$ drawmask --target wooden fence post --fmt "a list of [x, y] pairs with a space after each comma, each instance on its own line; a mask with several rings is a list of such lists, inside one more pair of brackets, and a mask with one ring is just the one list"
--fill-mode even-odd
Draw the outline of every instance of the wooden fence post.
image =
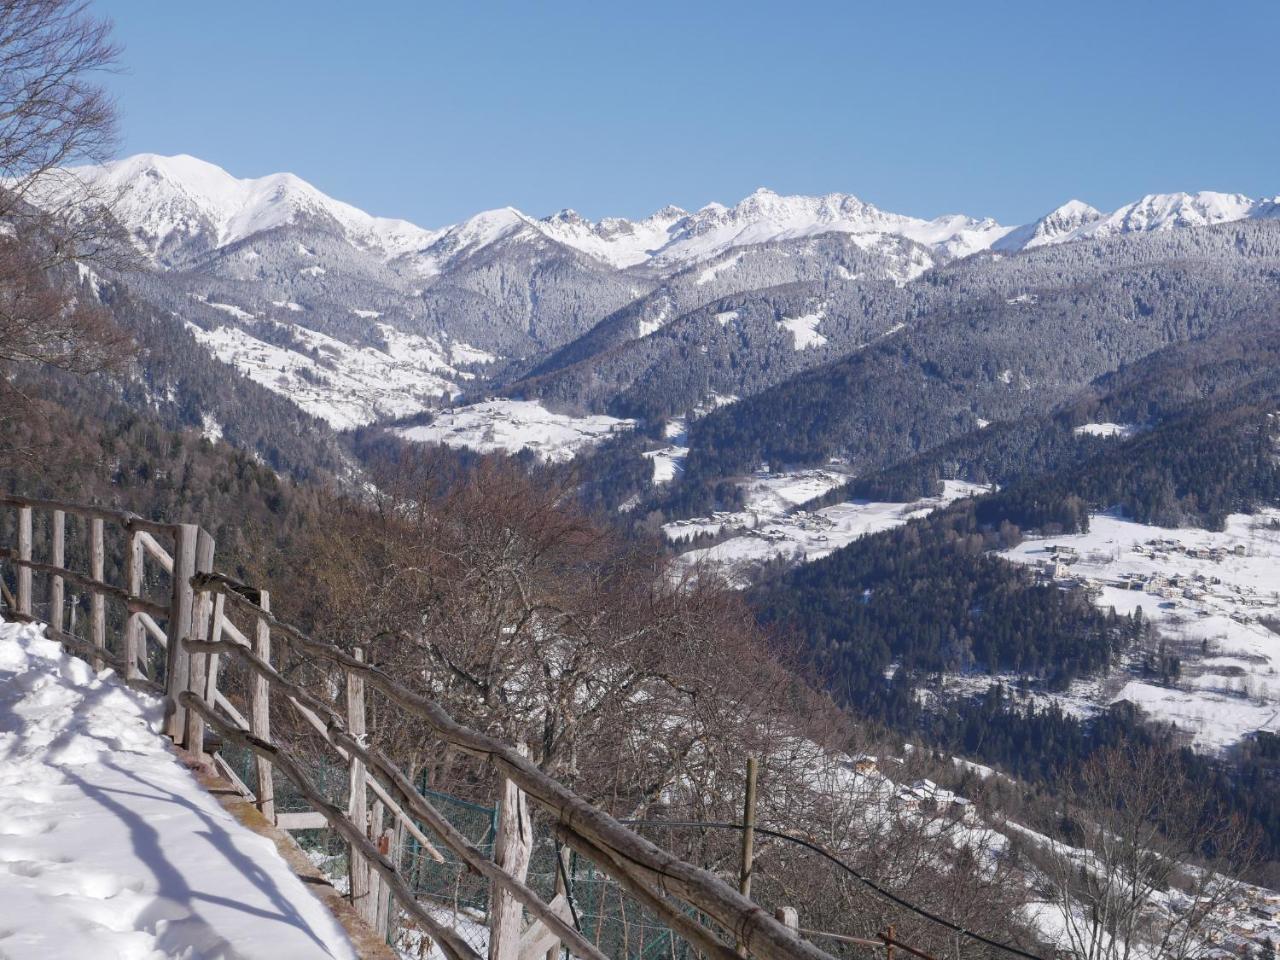
[[[250, 689], [250, 718], [251, 732], [264, 741], [270, 742], [270, 715], [269, 711], [270, 685], [266, 677], [255, 671]], [[269, 822], [275, 823], [273, 768], [271, 763], [261, 756], [255, 754], [255, 764], [257, 779], [257, 808]], [[257, 619], [253, 643], [254, 653], [265, 663], [271, 663], [271, 640], [270, 627], [260, 615]], [[268, 592], [262, 590], [259, 605], [265, 611], [270, 611], [270, 598]]]
[[[363, 835], [367, 835], [368, 825], [366, 788], [367, 774], [364, 764], [352, 754], [350, 763], [349, 818]], [[346, 687], [348, 718], [348, 733], [362, 743], [367, 730], [366, 725], [364, 679], [349, 670], [346, 675]], [[360, 915], [367, 918], [370, 898], [370, 872], [368, 864], [352, 844], [349, 856], [350, 888], [352, 903]], [[356, 648], [353, 652], [354, 659], [364, 660], [363, 649]]]
[[799, 930], [798, 910], [793, 907], [785, 906], [783, 907], [778, 907], [775, 912], [775, 918], [789, 929], [798, 934]]
[[[198, 598], [193, 598], [192, 614], [190, 627], [185, 636], [192, 640], [204, 639], [210, 623], [214, 596], [208, 591], [202, 591]], [[189, 711], [186, 718], [185, 746], [198, 762], [205, 762], [204, 741], [205, 722], [200, 714]], [[192, 657], [188, 654], [188, 690], [196, 696], [205, 699], [207, 693], [206, 684], [209, 668], [209, 654]], [[212, 572], [215, 547], [214, 539], [200, 527], [197, 533], [196, 558], [196, 572], [204, 573]], [[211, 707], [215, 705], [206, 698]]]
[[[525, 793], [505, 775], [500, 781], [498, 804], [498, 821], [493, 860], [504, 872], [522, 882], [526, 879], [532, 851], [532, 828]], [[491, 883], [489, 927], [489, 960], [519, 960], [522, 926], [522, 906], [509, 891], [495, 883]], [[519, 752], [527, 756], [528, 748], [521, 743]]]
[[[32, 558], [32, 507], [23, 506], [18, 508], [18, 552], [20, 561], [30, 562]], [[20, 562], [16, 570], [16, 584], [18, 613], [27, 616], [32, 616], [32, 570]]]
[[[89, 528], [90, 573], [92, 580], [102, 582], [105, 578], [104, 521], [100, 518], [91, 518]], [[105, 597], [98, 590], [92, 590], [90, 594], [91, 628], [91, 637], [94, 648], [101, 651], [106, 651]], [[98, 672], [104, 668], [103, 657], [95, 657], [93, 661], [93, 669]]]
[[[752, 756], [747, 759], [746, 783], [743, 820], [743, 829], [741, 841], [741, 863], [739, 889], [743, 896], [749, 897], [751, 892], [754, 857], [754, 831], [756, 819], [756, 791], [758, 767], [757, 757]], [[740, 956], [746, 956], [745, 944], [739, 940], [735, 947]]]
[[180, 524], [175, 531], [174, 567], [172, 577], [172, 596], [166, 634], [166, 692], [169, 702], [165, 732], [176, 744], [182, 740], [186, 729], [186, 711], [178, 701], [178, 695], [188, 689], [190, 657], [183, 644], [183, 639], [189, 631], [193, 604], [193, 592], [190, 580], [195, 573], [196, 557], [197, 526], [189, 524]]
[[[143, 651], [143, 628], [139, 613], [130, 613], [127, 618], [124, 636], [124, 656], [126, 671], [126, 681], [139, 678], [142, 674], [139, 664], [139, 659]], [[132, 597], [141, 597], [143, 586], [144, 562], [144, 551], [140, 533], [130, 528], [127, 540], [127, 590]]]
[[[386, 925], [388, 917], [385, 899], [389, 889], [380, 876], [371, 870], [367, 903], [367, 920], [379, 938], [385, 940], [387, 930]], [[389, 857], [390, 848], [389, 837], [385, 828], [385, 807], [381, 799], [374, 799], [369, 818], [369, 836], [382, 854]], [[399, 867], [398, 863], [393, 860], [393, 866]]]
[[[63, 632], [65, 587], [63, 578], [55, 574], [50, 577], [49, 602], [49, 623], [53, 630], [59, 633]], [[65, 511], [55, 510], [52, 514], [50, 533], [50, 564], [62, 568], [65, 564]]]

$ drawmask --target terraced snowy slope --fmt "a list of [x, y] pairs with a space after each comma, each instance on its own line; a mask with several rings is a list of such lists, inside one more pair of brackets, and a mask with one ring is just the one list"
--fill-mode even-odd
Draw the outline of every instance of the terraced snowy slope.
[[0, 956], [10, 960], [157, 960], [166, 956], [212, 960], [355, 960], [356, 955], [343, 930], [278, 855], [270, 841], [244, 828], [205, 791], [171, 753], [159, 731], [160, 701], [128, 690], [107, 672], [97, 676], [86, 662], [68, 657], [36, 627], [0, 623]]

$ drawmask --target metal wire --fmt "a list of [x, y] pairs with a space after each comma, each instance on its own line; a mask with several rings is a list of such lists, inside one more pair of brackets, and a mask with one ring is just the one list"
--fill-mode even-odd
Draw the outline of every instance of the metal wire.
[[[867, 887], [899, 906], [931, 922], [942, 926], [960, 935], [1027, 960], [1044, 960], [1044, 958], [1023, 949], [995, 940], [931, 912], [901, 897], [861, 873], [822, 846], [801, 837], [755, 825], [754, 832], [802, 846], [822, 856], [842, 869]], [[674, 828], [714, 828], [741, 831], [745, 829], [743, 824], [728, 822], [674, 821], [631, 819], [620, 821], [624, 824]]]

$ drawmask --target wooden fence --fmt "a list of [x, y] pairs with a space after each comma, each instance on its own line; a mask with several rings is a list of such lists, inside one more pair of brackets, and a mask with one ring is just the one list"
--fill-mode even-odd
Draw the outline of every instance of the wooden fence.
[[[214, 572], [215, 541], [195, 525], [156, 523], [123, 511], [0, 494], [0, 505], [16, 513], [16, 547], [0, 549], [0, 557], [14, 565], [14, 593], [0, 583], [13, 617], [47, 623], [49, 636], [98, 666], [109, 665], [128, 683], [166, 698], [165, 733], [200, 760], [214, 763], [249, 796], [267, 818], [287, 829], [329, 825], [349, 846], [351, 897], [364, 918], [385, 934], [391, 900], [435, 940], [449, 960], [480, 960], [476, 950], [437, 912], [421, 904], [398, 868], [394, 850], [405, 835], [414, 837], [426, 855], [440, 860], [442, 846], [490, 883], [489, 960], [543, 960], [563, 948], [583, 960], [604, 960], [604, 954], [575, 927], [564, 890], [547, 901], [525, 883], [532, 840], [527, 804], [541, 810], [563, 844], [585, 857], [699, 953], [720, 960], [746, 955], [771, 960], [830, 960], [830, 956], [797, 934], [794, 910], [773, 915], [717, 876], [662, 851], [537, 768], [522, 751], [455, 721], [439, 704], [407, 688], [359, 655], [309, 637], [271, 614], [269, 595]], [[497, 775], [498, 832], [492, 858], [466, 839], [385, 754], [366, 742], [365, 690], [373, 689], [448, 745], [487, 764]], [[299, 758], [271, 738], [270, 698], [281, 697], [351, 771], [348, 808], [340, 809], [313, 783]], [[283, 675], [273, 664], [272, 639], [288, 644], [345, 680], [345, 716], [331, 703]], [[251, 752], [256, 766], [256, 796], [218, 755], [206, 754], [206, 730]], [[277, 813], [271, 784], [278, 770], [314, 808], [311, 814]], [[78, 638], [74, 623], [66, 630], [67, 584], [89, 596], [89, 640]], [[89, 573], [67, 568], [67, 517], [83, 526]], [[252, 677], [239, 708], [220, 686], [219, 679], [232, 657]], [[108, 525], [115, 531], [124, 586], [108, 583], [105, 575]], [[161, 568], [170, 585], [163, 602], [148, 597], [147, 560]], [[37, 618], [32, 574], [44, 574], [48, 585], [46, 614]], [[120, 605], [120, 634], [108, 638], [107, 602]], [[40, 515], [47, 533], [41, 559], [36, 558], [34, 519]], [[158, 645], [164, 656], [148, 657], [148, 640]]]

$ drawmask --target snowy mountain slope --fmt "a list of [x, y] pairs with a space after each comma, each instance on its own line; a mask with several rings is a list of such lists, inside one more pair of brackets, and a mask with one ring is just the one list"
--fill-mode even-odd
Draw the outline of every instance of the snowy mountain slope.
[[[1003, 254], [1089, 240], [1116, 242], [1127, 236], [1278, 215], [1280, 202], [1209, 193], [1154, 195], [1106, 216], [1077, 200], [1026, 226], [1011, 229], [989, 220], [952, 215], [931, 220], [890, 213], [848, 194], [789, 198], [762, 188], [732, 207], [712, 203], [692, 212], [669, 206], [646, 218], [588, 220], [568, 209], [541, 220], [510, 207], [486, 211], [441, 230], [370, 216], [287, 173], [243, 180], [196, 158], [143, 155], [74, 173], [118, 193], [117, 215], [154, 262], [155, 270], [112, 278], [163, 312], [194, 323], [206, 332], [239, 331], [203, 341], [290, 397], [336, 413], [343, 425], [401, 412], [471, 385], [480, 397], [521, 381], [512, 393], [596, 410], [628, 390], [637, 396], [615, 411], [626, 417], [653, 407], [643, 395], [670, 397], [668, 415], [679, 414], [711, 392], [745, 397], [802, 369], [849, 355], [933, 305], [869, 291], [886, 280], [912, 289], [941, 269], [950, 275], [939, 296], [963, 289], [1014, 287], [1003, 298], [1012, 303], [1033, 287], [1038, 272], [1021, 257], [966, 257], [990, 249]], [[398, 363], [381, 392], [365, 350], [381, 350], [379, 325], [446, 349], [479, 350], [491, 363], [444, 358], [452, 372]], [[312, 360], [284, 357], [270, 371], [249, 317], [295, 325], [328, 340], [323, 371]], [[799, 351], [792, 326], [816, 304], [829, 305]], [[396, 397], [410, 368], [424, 375], [404, 391], [408, 406]], [[323, 381], [320, 394], [297, 379], [305, 368]], [[808, 284], [783, 300], [771, 292], [792, 284]], [[1002, 278], [989, 265], [1004, 259]], [[336, 399], [350, 388], [353, 405]]]
[[356, 954], [343, 930], [276, 852], [273, 843], [242, 826], [211, 797], [179, 763], [159, 731], [164, 704], [120, 685], [109, 671], [96, 675], [86, 662], [69, 657], [37, 627], [0, 623], [0, 826], [0, 954], [11, 960], [81, 960], [86, 957], [234, 957], [246, 960], [354, 959]]
[[992, 248], [999, 251], [1015, 251], [1051, 244], [1059, 244], [1091, 239], [1103, 239], [1126, 234], [1160, 232], [1254, 219], [1268, 219], [1280, 216], [1280, 198], [1254, 200], [1242, 195], [1203, 191], [1198, 193], [1151, 194], [1124, 206], [1109, 214], [1104, 214], [1078, 200], [1072, 200], [1031, 224], [1013, 230], [996, 242]]
[[[475, 376], [453, 366], [461, 357], [472, 364], [493, 358], [464, 344], [444, 345], [435, 340], [404, 334], [387, 324], [375, 324], [382, 345], [357, 347], [299, 325], [247, 317], [250, 322], [242, 326], [223, 325], [207, 330], [193, 324], [188, 329], [219, 359], [235, 367], [252, 380], [290, 399], [305, 411], [339, 429], [348, 429], [381, 419], [398, 418], [418, 413], [459, 395], [463, 383]], [[230, 316], [243, 312], [230, 306]], [[228, 306], [209, 302], [215, 309]]]
[[429, 245], [437, 235], [401, 220], [378, 218], [329, 197], [293, 174], [281, 173], [253, 179], [237, 179], [218, 166], [186, 155], [167, 157], [144, 153], [108, 165], [71, 168], [69, 172], [85, 182], [101, 188], [113, 199], [113, 210], [143, 250], [168, 266], [192, 252], [224, 247], [255, 234], [290, 224], [309, 221], [329, 222], [359, 247], [374, 250], [389, 258]]
[[1104, 214], [1080, 200], [1071, 200], [1034, 222], [1016, 228], [994, 243], [992, 249], [999, 251], [1014, 251], [1033, 248], [1051, 243], [1061, 242], [1075, 231], [1102, 218]]
[[[613, 350], [626, 349], [630, 341], [647, 338], [729, 297], [754, 293], [767, 301], [772, 290], [800, 283], [813, 285], [807, 293], [820, 299], [827, 285], [892, 283], [900, 287], [939, 263], [939, 258], [924, 246], [889, 235], [849, 235], [830, 234], [733, 248], [673, 274], [649, 293], [635, 298], [582, 336], [546, 357], [528, 375], [540, 379]], [[720, 329], [728, 325], [729, 308], [713, 311], [720, 316]], [[708, 327], [708, 332], [714, 335], [716, 327]]]
[[657, 263], [690, 263], [718, 254], [729, 248], [828, 233], [892, 235], [915, 241], [946, 257], [963, 256], [987, 247], [1010, 230], [994, 222], [955, 215], [928, 220], [888, 213], [851, 195], [835, 193], [820, 197], [782, 196], [762, 187], [730, 209], [718, 204], [708, 205], [674, 226], [672, 240], [653, 254]]
[[664, 272], [712, 257], [732, 248], [827, 233], [889, 235], [914, 241], [949, 259], [991, 248], [1008, 250], [1121, 233], [1171, 229], [1276, 215], [1278, 199], [1254, 200], [1242, 195], [1210, 192], [1150, 194], [1105, 216], [1080, 201], [1070, 201], [1034, 223], [1014, 228], [989, 219], [947, 214], [930, 220], [887, 212], [852, 195], [782, 196], [762, 187], [732, 207], [713, 202], [692, 213], [671, 205], [643, 219], [607, 218], [595, 223], [568, 209], [541, 220], [510, 207], [482, 212], [456, 225], [432, 230], [402, 220], [374, 217], [329, 196], [290, 173], [240, 180], [213, 164], [185, 155], [170, 157], [144, 153], [103, 166], [71, 168], [68, 172], [87, 182], [101, 185], [115, 199], [116, 214], [144, 249], [168, 265], [192, 250], [214, 250], [283, 225], [320, 221], [342, 232], [354, 245], [403, 262], [426, 279], [446, 271], [449, 263], [516, 235], [535, 236], [586, 255], [615, 270], [643, 266]]

